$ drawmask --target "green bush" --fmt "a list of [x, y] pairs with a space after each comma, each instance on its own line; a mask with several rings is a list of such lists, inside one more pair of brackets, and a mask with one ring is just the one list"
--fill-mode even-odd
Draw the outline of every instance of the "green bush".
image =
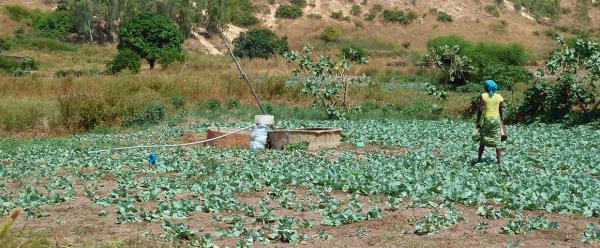
[[134, 114], [123, 121], [123, 125], [126, 127], [131, 127], [131, 126], [151, 124], [154, 125], [158, 124], [164, 119], [166, 114], [165, 111], [165, 104], [160, 101], [155, 101], [145, 106], [143, 111]]
[[32, 57], [17, 58], [2, 56], [0, 56], [0, 70], [3, 70], [15, 76], [22, 76], [29, 73], [30, 71], [38, 68], [38, 64]]
[[453, 17], [450, 15], [442, 11], [438, 11], [437, 14], [437, 21], [442, 22], [451, 22], [453, 21]]
[[227, 109], [233, 109], [238, 107], [242, 105], [241, 104], [240, 100], [234, 98], [230, 98], [226, 100], [226, 105]]
[[241, 17], [234, 23], [234, 24], [242, 26], [250, 26], [255, 25], [259, 23], [259, 19], [256, 16], [252, 15], [245, 15]]
[[486, 5], [484, 9], [487, 13], [493, 16], [498, 17], [500, 16], [500, 13], [498, 7], [495, 5]]
[[303, 10], [299, 6], [291, 4], [287, 4], [287, 5], [280, 5], [276, 11], [275, 15], [277, 18], [296, 19], [302, 16], [303, 14]]
[[373, 21], [377, 16], [377, 14], [375, 13], [367, 13], [366, 15], [365, 13], [364, 19], [367, 21]]
[[75, 24], [75, 17], [70, 12], [62, 10], [58, 10], [48, 14], [44, 14], [36, 15], [33, 21], [33, 25], [34, 31], [44, 37], [51, 38], [63, 38], [70, 33], [74, 32]]
[[446, 45], [451, 46], [456, 45], [463, 51], [472, 44], [470, 42], [459, 36], [455, 35], [451, 35], [449, 36], [441, 36], [431, 39], [427, 42], [427, 46], [429, 49]]
[[207, 108], [212, 111], [214, 111], [220, 108], [221, 104], [221, 102], [217, 99], [209, 99], [206, 103]]
[[342, 35], [342, 31], [340, 27], [334, 26], [327, 26], [323, 31], [321, 37], [324, 40], [328, 42], [338, 41], [340, 39]]
[[110, 121], [111, 117], [108, 108], [103, 100], [94, 97], [83, 95], [68, 95], [59, 97], [58, 103], [61, 121], [64, 127], [71, 130], [80, 130], [85, 131], [90, 130], [103, 123]]
[[351, 61], [356, 62], [360, 62], [363, 58], [367, 58], [367, 55], [365, 51], [361, 48], [355, 45], [350, 45], [342, 48], [341, 50], [343, 57]]
[[0, 52], [6, 51], [10, 50], [10, 45], [7, 40], [4, 39], [0, 37]]
[[355, 4], [353, 4], [351, 8], [351, 9], [350, 13], [355, 16], [360, 16], [362, 12], [362, 10], [360, 6], [361, 5]]
[[252, 29], [248, 31], [241, 33], [238, 37], [233, 40], [235, 47], [233, 52], [238, 57], [247, 57], [251, 59], [256, 58], [262, 58], [266, 59], [280, 55], [289, 50], [287, 37], [279, 37], [272, 31], [268, 29]]
[[334, 11], [330, 13], [330, 17], [337, 20], [343, 20], [345, 19], [344, 15], [342, 11]]
[[176, 109], [181, 109], [185, 107], [186, 101], [182, 96], [172, 96], [171, 98], [171, 102]]
[[529, 55], [523, 45], [516, 43], [505, 44], [492, 42], [483, 42], [473, 43], [455, 35], [449, 36], [442, 36], [434, 38], [428, 41], [427, 46], [429, 49], [439, 47], [446, 45], [450, 46], [457, 45], [460, 49], [460, 54], [468, 57], [473, 60], [474, 64], [478, 66], [490, 64], [500, 64], [520, 66], [525, 65], [529, 59]]
[[533, 80], [533, 74], [525, 68], [521, 66], [502, 65], [494, 64], [490, 64], [481, 69], [478, 75], [479, 78], [478, 82], [483, 82], [490, 79], [496, 81], [501, 89], [512, 90], [514, 84], [519, 83], [523, 83], [530, 84]]
[[416, 12], [412, 10], [407, 10], [409, 11], [405, 13], [404, 11], [400, 10], [384, 10], [383, 15], [385, 21], [388, 22], [395, 23], [399, 23], [403, 25], [407, 25], [411, 23], [418, 18], [418, 16]]
[[290, 3], [293, 5], [295, 5], [299, 7], [303, 8], [307, 6], [307, 0], [290, 0]]
[[322, 19], [322, 15], [313, 13], [312, 13], [308, 15], [307, 14], [307, 18], [319, 20], [320, 19]]
[[126, 69], [130, 70], [131, 72], [138, 73], [141, 67], [141, 60], [140, 56], [136, 53], [129, 49], [125, 48], [126, 49], [119, 49], [118, 53], [115, 56], [112, 61], [108, 62], [107, 65], [108, 71], [114, 74], [117, 74]]

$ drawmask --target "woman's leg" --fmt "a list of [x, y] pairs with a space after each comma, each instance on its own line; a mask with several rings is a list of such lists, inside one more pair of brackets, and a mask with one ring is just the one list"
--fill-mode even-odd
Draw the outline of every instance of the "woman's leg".
[[496, 147], [496, 148], [497, 164], [501, 164], [501, 147]]
[[481, 162], [482, 157], [484, 150], [485, 146], [484, 146], [483, 142], [480, 142], [480, 145], [478, 153], [478, 158], [477, 162]]

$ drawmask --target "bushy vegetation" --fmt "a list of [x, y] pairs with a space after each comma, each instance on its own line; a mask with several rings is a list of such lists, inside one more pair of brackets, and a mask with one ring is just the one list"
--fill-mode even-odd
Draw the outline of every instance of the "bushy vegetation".
[[265, 59], [280, 55], [289, 50], [287, 37], [279, 37], [272, 31], [268, 29], [252, 29], [248, 31], [241, 33], [239, 37], [235, 38], [233, 42], [235, 46], [233, 53], [239, 57], [247, 57], [251, 59], [256, 58], [263, 58]]
[[484, 9], [487, 13], [493, 16], [498, 17], [500, 16], [500, 11], [497, 5], [486, 5]]
[[445, 12], [441, 11], [437, 11], [437, 21], [442, 22], [451, 22], [453, 21], [453, 17]]
[[120, 40], [118, 47], [120, 49], [130, 49], [141, 57], [149, 62], [151, 70], [154, 67], [157, 60], [164, 65], [172, 61], [174, 57], [178, 57], [182, 52], [181, 46], [184, 42], [184, 38], [175, 25], [172, 24], [169, 20], [162, 16], [150, 13], [140, 13], [132, 18], [129, 22], [121, 25], [119, 34]]
[[348, 46], [343, 46], [341, 50], [343, 57], [353, 62], [361, 62], [361, 60], [368, 58], [367, 53], [361, 48], [355, 45], [350, 45]]
[[452, 89], [472, 82], [481, 82], [487, 79], [493, 79], [500, 83], [501, 88], [511, 90], [513, 84], [519, 82], [530, 83], [532, 78], [531, 74], [523, 67], [529, 59], [529, 54], [521, 44], [505, 44], [490, 42], [481, 42], [473, 43], [455, 35], [438, 37], [430, 40], [427, 45], [430, 50], [430, 58], [435, 65], [447, 72], [447, 76], [443, 80], [442, 84], [449, 84]]
[[302, 16], [303, 12], [302, 8], [297, 5], [291, 4], [286, 4], [278, 7], [275, 16], [279, 18], [296, 19]]
[[126, 49], [120, 49], [113, 59], [107, 64], [107, 68], [111, 73], [116, 74], [126, 69], [134, 73], [138, 73], [141, 67], [141, 57], [136, 53], [129, 49], [125, 48]]
[[307, 0], [290, 0], [290, 3], [299, 7], [302, 8], [306, 7], [308, 3], [307, 4]]
[[33, 58], [29, 57], [18, 58], [14, 57], [8, 57], [0, 55], [0, 70], [3, 70], [15, 76], [22, 76], [29, 73], [32, 69], [33, 70], [37, 69], [38, 64]]
[[392, 9], [394, 10], [384, 10], [383, 13], [383, 17], [385, 21], [385, 22], [394, 23], [399, 23], [403, 25], [407, 25], [411, 23], [418, 18], [418, 16], [416, 12], [412, 10], [409, 10], [406, 12], [402, 10]]
[[336, 26], [328, 26], [322, 31], [321, 38], [326, 41], [328, 42], [332, 42], [337, 41], [341, 38], [342, 34], [342, 31], [340, 27]]
[[555, 22], [559, 20], [562, 11], [561, 6], [561, 0], [554, 0], [550, 1], [544, 0], [514, 0], [515, 9], [520, 10], [523, 6], [537, 18], [546, 17], [551, 19], [551, 21]]
[[597, 83], [600, 78], [600, 46], [597, 41], [578, 39], [575, 45], [568, 45], [561, 37], [556, 40], [560, 47], [552, 53], [546, 64], [545, 69], [539, 71], [540, 77], [547, 73], [555, 77], [554, 82], [543, 79], [525, 92], [524, 101], [513, 116], [513, 120], [529, 122], [560, 122], [570, 125], [577, 125], [597, 121], [600, 116], [600, 99], [597, 92]]
[[[293, 76], [301, 76], [304, 82], [303, 93], [315, 98], [314, 99], [314, 106], [318, 106], [323, 109], [329, 119], [345, 119], [347, 114], [350, 109], [348, 98], [348, 93], [349, 85], [356, 82], [350, 76], [351, 60], [345, 56], [339, 59], [334, 58], [327, 55], [322, 55], [315, 59], [313, 52], [314, 48], [307, 44], [303, 49], [303, 53], [301, 54], [295, 51], [289, 52], [284, 55], [289, 63], [297, 63], [297, 68], [292, 71]], [[365, 64], [369, 61], [366, 58], [359, 59], [355, 64]], [[357, 57], [354, 50], [349, 49], [349, 57]]]

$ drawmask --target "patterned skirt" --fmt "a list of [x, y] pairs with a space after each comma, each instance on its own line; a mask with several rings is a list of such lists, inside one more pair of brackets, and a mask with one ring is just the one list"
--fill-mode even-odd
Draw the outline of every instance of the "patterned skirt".
[[476, 129], [476, 130], [472, 135], [472, 139], [476, 142], [480, 143], [487, 147], [500, 147], [501, 143], [502, 128], [502, 124], [500, 119], [497, 115], [496, 117], [484, 117], [483, 122], [480, 129]]

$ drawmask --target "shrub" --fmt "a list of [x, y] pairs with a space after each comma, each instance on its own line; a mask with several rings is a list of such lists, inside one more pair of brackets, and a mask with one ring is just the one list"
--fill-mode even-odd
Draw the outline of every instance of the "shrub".
[[241, 104], [240, 100], [234, 98], [230, 98], [226, 100], [226, 105], [227, 109], [233, 109], [238, 107], [242, 105]]
[[91, 67], [93, 68], [76, 70], [74, 69], [70, 69], [66, 70], [60, 69], [55, 72], [55, 76], [58, 77], [63, 77], [72, 76], [77, 77], [87, 75], [95, 75], [103, 73], [104, 72], [100, 69], [95, 67]]
[[321, 37], [324, 40], [328, 42], [331, 42], [339, 40], [342, 35], [342, 31], [340, 27], [334, 26], [327, 26], [323, 31]]
[[337, 20], [344, 20], [344, 15], [342, 11], [333, 11], [335, 12], [331, 12], [330, 17]]
[[114, 74], [119, 73], [124, 70], [127, 69], [135, 73], [138, 73], [141, 67], [141, 60], [140, 56], [136, 53], [129, 49], [120, 49], [113, 59], [113, 60], [107, 63], [107, 67], [110, 72]]
[[186, 100], [181, 96], [172, 96], [171, 98], [171, 102], [176, 109], [182, 109], [184, 106], [185, 108]]
[[233, 53], [239, 57], [247, 57], [251, 59], [256, 58], [262, 58], [266, 59], [278, 55], [280, 55], [289, 50], [287, 37], [279, 37], [272, 31], [268, 29], [252, 29], [248, 31], [241, 33], [239, 37], [235, 38], [233, 42], [235, 46]]
[[207, 102], [207, 106], [209, 110], [214, 111], [220, 108], [221, 103], [220, 102], [218, 99], [209, 99]]
[[437, 11], [437, 21], [442, 22], [451, 22], [453, 21], [453, 17], [450, 15], [442, 11]]
[[256, 16], [252, 15], [245, 15], [241, 17], [240, 18], [239, 20], [234, 23], [241, 26], [250, 26], [255, 25], [259, 23], [259, 19]]
[[181, 45], [184, 43], [184, 37], [177, 27], [167, 19], [165, 17], [155, 14], [145, 12], [136, 15], [128, 22], [122, 25], [119, 32], [120, 42], [117, 49], [130, 49], [144, 59], [148, 60], [151, 69], [153, 69], [156, 61], [168, 64], [175, 57], [182, 53]]
[[500, 65], [496, 64], [489, 64], [478, 72], [478, 82], [482, 82], [486, 80], [492, 79], [498, 83], [501, 89], [512, 90], [514, 84], [519, 83], [523, 83], [530, 84], [533, 80], [533, 74], [525, 68], [521, 66]]
[[493, 16], [498, 17], [500, 16], [500, 13], [498, 7], [495, 5], [486, 5], [484, 9], [487, 13]]
[[364, 19], [367, 21], [373, 21], [377, 16], [377, 14], [375, 13], [367, 13], [366, 15], [365, 13]]
[[351, 61], [355, 62], [359, 62], [363, 59], [367, 58], [367, 54], [366, 53], [363, 49], [359, 47], [354, 45], [349, 45], [351, 46], [346, 46], [341, 49], [343, 57]]
[[441, 36], [431, 39], [427, 42], [427, 46], [429, 49], [446, 45], [451, 46], [455, 45], [459, 47], [460, 49], [464, 51], [467, 47], [471, 45], [471, 43], [463, 38], [459, 36], [455, 35], [452, 35], [448, 36]]
[[59, 97], [58, 103], [61, 121], [64, 127], [71, 130], [81, 130], [85, 131], [90, 130], [101, 124], [110, 120], [110, 115], [107, 107], [102, 99], [84, 95], [68, 95]]
[[34, 31], [44, 37], [51, 38], [64, 38], [68, 34], [74, 31], [75, 25], [75, 18], [70, 12], [62, 10], [58, 10], [48, 14], [42, 14], [36, 15], [33, 21], [33, 25]]
[[7, 40], [4, 39], [0, 37], [0, 52], [6, 51], [10, 50], [10, 45]]
[[16, 58], [10, 57], [0, 56], [0, 70], [3, 70], [15, 76], [22, 76], [29, 73], [32, 69], [33, 70], [37, 69], [38, 64], [32, 57]]
[[128, 127], [139, 125], [151, 124], [155, 125], [160, 123], [165, 117], [165, 104], [160, 101], [155, 101], [145, 106], [143, 111], [134, 114], [123, 121], [123, 126]]
[[407, 25], [411, 23], [418, 18], [418, 16], [416, 12], [412, 10], [409, 10], [409, 11], [405, 13], [404, 11], [400, 10], [384, 10], [383, 15], [385, 21], [388, 22], [395, 23], [399, 23], [403, 25]]
[[302, 16], [303, 14], [303, 10], [299, 6], [291, 4], [286, 4], [288, 5], [280, 5], [276, 11], [275, 16], [278, 18], [296, 19]]
[[293, 5], [295, 5], [299, 7], [303, 8], [307, 6], [307, 0], [290, 0], [290, 3]]
[[353, 4], [351, 8], [351, 9], [350, 13], [355, 16], [360, 16], [362, 12], [362, 10], [360, 6], [361, 5], [355, 4]]

